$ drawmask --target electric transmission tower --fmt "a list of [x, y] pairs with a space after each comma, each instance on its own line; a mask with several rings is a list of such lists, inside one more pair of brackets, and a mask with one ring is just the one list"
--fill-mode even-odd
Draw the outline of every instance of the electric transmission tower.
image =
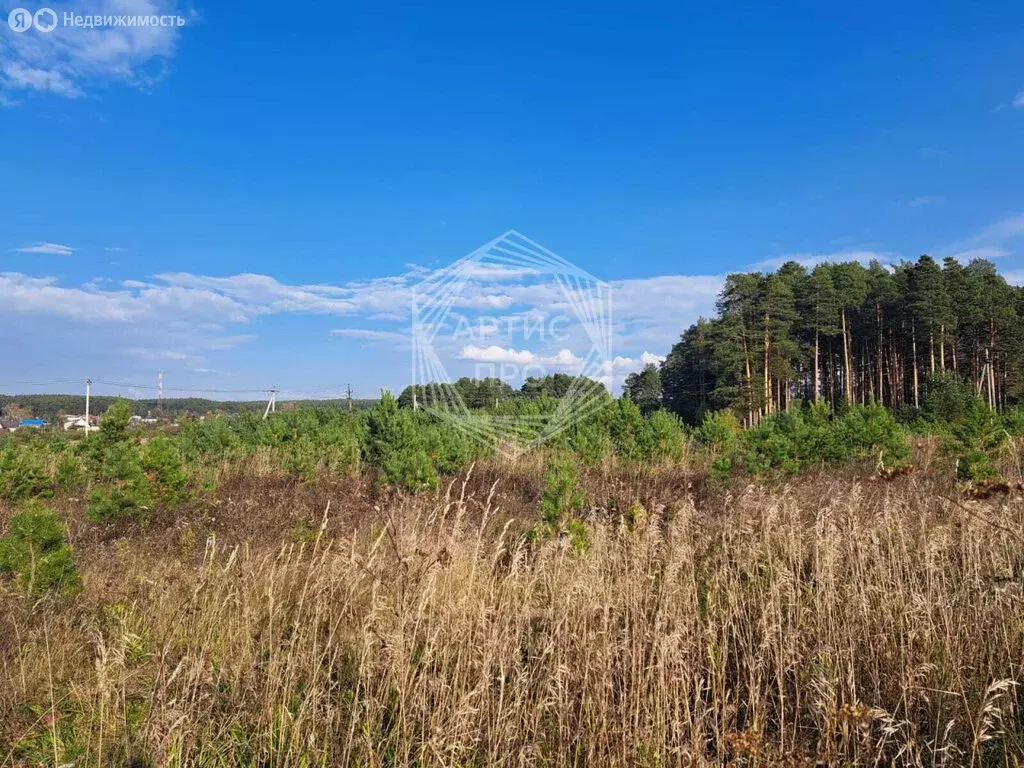
[[276, 412], [276, 396], [279, 391], [275, 388], [268, 391], [268, 401], [263, 418], [265, 421], [268, 417], [269, 413]]

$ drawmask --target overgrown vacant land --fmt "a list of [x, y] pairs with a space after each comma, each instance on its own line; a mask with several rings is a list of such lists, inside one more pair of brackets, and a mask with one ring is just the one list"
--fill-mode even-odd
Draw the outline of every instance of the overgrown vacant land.
[[72, 515], [71, 530], [82, 586], [74, 598], [4, 596], [2, 725], [7, 764], [148, 765], [873, 765], [1017, 765], [1024, 750], [1019, 687], [1024, 661], [1024, 519], [1020, 499], [945, 500], [949, 487], [909, 474], [890, 483], [816, 477], [772, 489], [759, 485], [705, 490], [679, 472], [653, 481], [641, 474], [594, 471], [580, 479], [580, 488], [609, 502], [588, 515], [586, 548], [573, 548], [562, 536], [536, 543], [522, 533], [526, 500], [545, 491], [519, 472], [479, 468], [439, 498], [378, 497], [359, 483], [317, 489], [258, 479], [226, 487], [218, 497], [170, 521], [154, 520], [146, 530], [96, 531]]
[[7, 572], [0, 599], [0, 765], [407, 766], [941, 765], [1019, 766], [1024, 755], [1024, 505], [1013, 413], [1001, 417], [969, 399], [955, 429], [931, 423], [940, 437], [912, 437], [881, 408], [797, 409], [744, 432], [724, 413], [691, 432], [663, 414], [644, 417], [628, 400], [615, 401], [550, 447], [512, 463], [459, 439], [456, 431], [386, 400], [367, 414], [296, 412], [189, 424], [172, 436], [128, 430], [126, 408], [115, 405], [89, 440], [17, 434], [0, 457], [0, 567]]

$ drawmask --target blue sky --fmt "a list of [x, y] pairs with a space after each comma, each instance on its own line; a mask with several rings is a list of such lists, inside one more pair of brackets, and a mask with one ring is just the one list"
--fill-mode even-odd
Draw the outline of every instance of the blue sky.
[[[512, 228], [613, 286], [615, 317], [613, 383], [643, 361], [665, 353], [686, 325], [710, 309], [724, 273], [773, 265], [785, 259], [912, 258], [920, 253], [986, 255], [1018, 283], [1024, 279], [1024, 8], [1020, 3], [745, 4], [617, 6], [519, 3], [502, 10], [487, 4], [335, 5], [306, 10], [265, 3], [84, 0], [50, 7], [79, 14], [181, 14], [183, 26], [14, 32], [0, 20], [0, 262], [0, 391], [76, 389], [61, 382], [85, 379], [153, 385], [161, 369], [169, 389], [241, 391], [279, 385], [287, 395], [337, 395], [348, 382], [361, 396], [409, 382], [409, 290], [418, 280]], [[450, 375], [473, 374], [482, 361], [585, 357], [585, 339], [520, 339], [500, 335], [453, 342], [440, 351]], [[472, 317], [565, 309], [555, 294], [494, 274], [470, 284]]]

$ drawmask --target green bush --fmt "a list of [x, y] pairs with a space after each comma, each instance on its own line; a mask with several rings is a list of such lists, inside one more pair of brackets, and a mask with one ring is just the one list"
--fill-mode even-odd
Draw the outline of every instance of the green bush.
[[1009, 434], [1015, 436], [1024, 436], [1024, 407], [1018, 406], [1004, 411], [1003, 418], [1004, 427]]
[[80, 489], [85, 483], [86, 479], [82, 462], [74, 452], [69, 450], [64, 452], [59, 459], [54, 479], [58, 487], [65, 491]]
[[650, 415], [649, 420], [653, 437], [653, 456], [659, 458], [678, 459], [683, 453], [687, 439], [687, 435], [679, 418], [673, 414], [662, 410], [657, 410]]
[[994, 462], [1000, 451], [1006, 444], [1009, 436], [1002, 419], [979, 398], [975, 398], [958, 423], [952, 424], [943, 440], [943, 447], [946, 452], [956, 457], [956, 471], [958, 479], [975, 483], [998, 480], [999, 474]]
[[10, 501], [17, 501], [34, 498], [45, 498], [53, 495], [53, 480], [45, 471], [45, 457], [36, 443], [19, 446], [10, 441], [0, 453], [0, 498]]
[[578, 473], [574, 462], [570, 457], [560, 456], [552, 460], [549, 465], [540, 501], [540, 520], [531, 531], [531, 538], [536, 541], [549, 539], [555, 536], [566, 535], [574, 551], [584, 551], [589, 545], [586, 526], [578, 517], [578, 513], [584, 506], [585, 498], [578, 486]]
[[890, 468], [903, 462], [910, 454], [906, 432], [895, 420], [889, 411], [877, 404], [850, 408], [833, 422], [827, 436], [829, 441], [825, 453], [826, 461], [833, 464], [844, 462], [873, 459]]
[[934, 426], [942, 427], [962, 421], [973, 407], [978, 398], [970, 382], [951, 373], [937, 373], [926, 378], [923, 386], [921, 416]]
[[480, 446], [462, 431], [445, 422], [423, 423], [417, 425], [422, 435], [422, 444], [433, 467], [440, 474], [454, 474], [462, 471], [481, 455]]
[[408, 411], [399, 409], [396, 400], [386, 391], [379, 405], [370, 412], [367, 431], [366, 457], [369, 464], [379, 468], [381, 482], [412, 491], [437, 488], [438, 479], [425, 448], [422, 431], [418, 428], [413, 415]]
[[154, 499], [150, 482], [142, 467], [138, 450], [132, 445], [111, 445], [104, 452], [102, 462], [97, 472], [98, 484], [90, 492], [87, 513], [92, 519], [99, 521], [144, 517], [153, 507]]
[[582, 462], [589, 465], [599, 463], [612, 453], [614, 446], [606, 424], [597, 417], [590, 417], [574, 425], [568, 441], [568, 446]]
[[140, 453], [129, 430], [131, 412], [127, 402], [118, 399], [108, 410], [101, 420], [100, 428], [94, 437], [89, 440], [88, 453], [90, 473], [97, 483], [90, 493], [87, 514], [96, 521], [136, 518], [143, 516], [153, 507], [154, 499], [149, 480], [143, 468]]
[[694, 434], [695, 439], [701, 444], [705, 446], [714, 454], [728, 454], [732, 452], [742, 431], [742, 427], [739, 420], [733, 411], [726, 409], [707, 413]]
[[638, 405], [628, 398], [624, 397], [619, 399], [611, 423], [611, 435], [620, 457], [636, 461], [650, 460], [655, 455], [656, 438], [650, 421], [644, 417]]
[[11, 517], [8, 533], [0, 539], [0, 572], [13, 574], [26, 593], [39, 594], [51, 589], [67, 592], [76, 590], [79, 585], [79, 579], [63, 526], [54, 514], [36, 505]]
[[756, 426], [740, 433], [735, 444], [735, 451], [747, 471], [760, 475], [775, 472], [790, 474], [807, 468], [871, 460], [890, 467], [903, 461], [910, 454], [905, 432], [886, 409], [878, 405], [852, 406], [836, 416], [824, 403], [769, 415]]
[[141, 468], [147, 474], [157, 500], [168, 506], [174, 506], [188, 499], [189, 476], [185, 469], [179, 450], [173, 441], [165, 436], [156, 436], [144, 446], [141, 457]]

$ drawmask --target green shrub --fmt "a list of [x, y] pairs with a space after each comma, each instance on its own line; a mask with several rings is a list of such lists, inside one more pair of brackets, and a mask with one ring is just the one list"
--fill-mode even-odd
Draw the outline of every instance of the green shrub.
[[341, 419], [323, 428], [321, 444], [322, 463], [326, 470], [334, 474], [356, 472], [360, 466], [360, 454], [365, 437], [361, 419], [344, 413]]
[[17, 501], [34, 498], [45, 498], [53, 495], [53, 480], [45, 471], [45, 458], [42, 452], [35, 444], [19, 445], [9, 442], [0, 453], [0, 498], [10, 501]]
[[652, 459], [655, 452], [655, 435], [650, 421], [644, 417], [638, 405], [626, 396], [617, 400], [617, 407], [611, 422], [611, 435], [620, 457], [637, 461]]
[[90, 518], [99, 521], [135, 518], [145, 516], [153, 507], [154, 499], [150, 482], [143, 468], [140, 453], [129, 430], [131, 411], [127, 401], [117, 400], [110, 407], [101, 419], [100, 428], [94, 437], [90, 437], [87, 452], [90, 473], [96, 484], [90, 492], [87, 513]]
[[479, 456], [478, 445], [463, 432], [444, 422], [436, 422], [428, 424], [422, 422], [416, 425], [422, 434], [423, 447], [437, 472], [441, 474], [454, 474], [463, 470]]
[[11, 517], [8, 533], [0, 541], [0, 572], [13, 574], [26, 593], [38, 594], [53, 589], [66, 592], [75, 590], [79, 585], [79, 579], [63, 526], [54, 514], [37, 505]]
[[727, 409], [707, 413], [694, 434], [695, 439], [710, 450], [713, 455], [730, 454], [733, 450], [742, 431], [742, 427], [739, 420], [733, 411]]
[[613, 451], [614, 447], [606, 425], [596, 418], [588, 418], [574, 425], [568, 441], [568, 445], [576, 456], [585, 464], [595, 464], [601, 462]]
[[[905, 432], [886, 409], [878, 405], [852, 406], [836, 416], [824, 403], [769, 415], [758, 424], [733, 438], [733, 453], [731, 457], [720, 449], [718, 460], [739, 456], [745, 469], [753, 474], [762, 475], [772, 472], [790, 474], [812, 467], [871, 460], [890, 467], [903, 461], [910, 454]], [[719, 439], [728, 432], [716, 426], [714, 437]], [[727, 437], [720, 445], [730, 445]]]
[[673, 459], [678, 459], [683, 453], [687, 438], [686, 433], [681, 422], [677, 416], [666, 411], [657, 410], [650, 415], [649, 419], [654, 441], [653, 450], [653, 457]]
[[[190, 462], [197, 461], [207, 457], [221, 457], [247, 443], [251, 446], [256, 445], [255, 433], [247, 415], [241, 415], [232, 419], [216, 418], [200, 421], [193, 419], [181, 419], [180, 428], [176, 438], [183, 456]], [[241, 432], [253, 430], [248, 440], [243, 439]]]
[[150, 440], [143, 449], [141, 457], [141, 468], [147, 474], [157, 500], [168, 506], [174, 506], [188, 499], [189, 476], [185, 470], [181, 455], [175, 443], [166, 436], [157, 436]]
[[536, 541], [564, 535], [568, 537], [570, 544], [575, 551], [584, 551], [589, 545], [586, 526], [579, 518], [577, 513], [584, 507], [585, 498], [578, 486], [578, 475], [575, 463], [570, 457], [560, 456], [552, 460], [549, 465], [540, 501], [540, 520], [531, 531], [531, 538]]
[[880, 405], [872, 404], [865, 406], [857, 406], [849, 409], [833, 422], [825, 455], [826, 461], [834, 463], [872, 459], [879, 460], [886, 466], [891, 467], [904, 461], [909, 455], [906, 432], [895, 420], [890, 412]]
[[142, 467], [138, 450], [132, 445], [112, 445], [104, 451], [102, 463], [97, 472], [98, 484], [90, 492], [87, 513], [92, 519], [99, 521], [144, 517], [153, 507], [154, 499], [150, 482]]
[[369, 464], [380, 469], [380, 481], [407, 490], [419, 490], [436, 488], [438, 480], [425, 448], [422, 433], [418, 428], [413, 416], [409, 411], [399, 409], [395, 400], [390, 393], [384, 392], [379, 405], [371, 411], [367, 426], [366, 458]]
[[1017, 436], [1024, 436], [1024, 406], [1018, 406], [1004, 411], [1003, 418], [1004, 427], [1010, 435]]
[[952, 424], [943, 440], [943, 447], [946, 452], [956, 457], [956, 473], [959, 480], [974, 482], [982, 482], [998, 480], [999, 474], [994, 462], [1000, 451], [1006, 444], [1009, 436], [1002, 419], [979, 398], [975, 398], [958, 423]]
[[934, 426], [942, 426], [960, 422], [973, 407], [974, 403], [978, 399], [973, 387], [969, 381], [951, 373], [937, 373], [926, 378], [923, 386], [921, 416]]
[[59, 459], [54, 479], [57, 486], [63, 490], [73, 490], [81, 488], [85, 483], [85, 475], [83, 466], [81, 461], [73, 451], [65, 451]]
[[419, 449], [406, 454], [396, 452], [389, 454], [381, 466], [381, 482], [409, 491], [431, 490], [436, 488], [438, 484], [438, 478], [427, 455], [423, 450]]

